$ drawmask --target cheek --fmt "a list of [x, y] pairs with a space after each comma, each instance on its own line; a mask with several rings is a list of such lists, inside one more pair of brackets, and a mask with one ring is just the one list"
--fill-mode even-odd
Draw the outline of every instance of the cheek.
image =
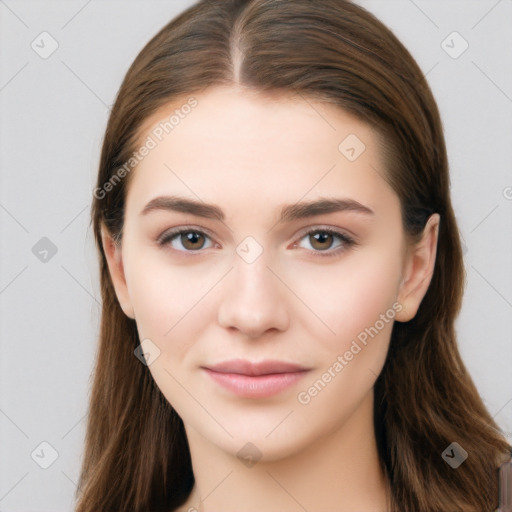
[[372, 388], [385, 362], [395, 315], [400, 308], [396, 301], [400, 271], [400, 254], [393, 254], [389, 249], [362, 252], [347, 265], [340, 265], [334, 273], [331, 269], [325, 276], [317, 275], [316, 285], [324, 283], [324, 294], [319, 293], [317, 287], [310, 287], [317, 292], [314, 296], [319, 305], [318, 312], [336, 334], [329, 336], [317, 336], [316, 371], [300, 390], [297, 400], [308, 414], [320, 418], [326, 428], [334, 427], [349, 416]]
[[192, 268], [171, 264], [161, 257], [155, 258], [148, 257], [141, 251], [129, 255], [126, 275], [129, 291], [133, 306], [140, 339], [148, 338], [155, 342], [161, 351], [162, 360], [176, 364], [182, 361], [189, 348], [194, 344], [198, 334], [211, 319], [211, 313], [207, 312], [208, 293], [219, 279], [219, 269], [206, 266], [196, 266]]
[[[373, 249], [357, 250], [338, 263], [331, 265], [311, 265], [307, 270], [290, 267], [286, 269], [288, 283], [294, 281], [294, 292], [305, 301], [310, 312], [304, 310], [304, 314], [296, 314], [296, 320], [302, 323], [302, 328], [307, 330], [313, 339], [317, 339], [318, 345], [328, 352], [340, 351], [362, 332], [376, 324], [383, 331], [383, 335], [389, 334], [392, 326], [389, 320], [394, 318], [395, 311], [392, 307], [397, 297], [400, 274], [400, 254], [387, 246]], [[387, 321], [383, 327], [380, 317], [387, 314]], [[319, 320], [326, 326], [323, 328]]]
[[341, 330], [347, 330], [354, 336], [366, 328], [376, 323], [377, 320], [391, 308], [396, 299], [397, 293], [397, 283], [400, 275], [398, 264], [386, 260], [383, 254], [376, 254], [361, 261], [359, 268], [351, 276], [350, 283], [342, 290], [340, 300], [341, 309], [335, 318], [342, 319], [342, 324], [338, 319], [337, 327]]

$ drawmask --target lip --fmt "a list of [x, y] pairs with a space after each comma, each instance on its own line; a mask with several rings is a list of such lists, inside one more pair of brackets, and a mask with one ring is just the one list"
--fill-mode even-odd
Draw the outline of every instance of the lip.
[[263, 398], [275, 395], [283, 391], [301, 379], [309, 369], [296, 364], [274, 360], [267, 360], [256, 363], [239, 359], [219, 363], [211, 366], [201, 367], [205, 372], [214, 381], [229, 391], [241, 397], [252, 398]]

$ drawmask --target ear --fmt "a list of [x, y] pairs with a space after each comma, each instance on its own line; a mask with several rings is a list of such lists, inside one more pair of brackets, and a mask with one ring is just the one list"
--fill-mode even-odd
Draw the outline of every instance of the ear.
[[396, 320], [402, 322], [406, 322], [414, 318], [427, 291], [433, 274], [436, 257], [440, 218], [439, 214], [435, 213], [430, 216], [425, 226], [421, 239], [412, 246], [407, 248], [406, 257], [404, 263], [404, 271], [398, 294], [397, 301], [402, 305], [403, 309], [396, 314]]
[[130, 318], [134, 319], [135, 317], [134, 312], [129, 295], [124, 273], [124, 270], [122, 258], [121, 245], [115, 243], [105, 226], [101, 226], [101, 231], [102, 243], [114, 289], [120, 305], [124, 313]]

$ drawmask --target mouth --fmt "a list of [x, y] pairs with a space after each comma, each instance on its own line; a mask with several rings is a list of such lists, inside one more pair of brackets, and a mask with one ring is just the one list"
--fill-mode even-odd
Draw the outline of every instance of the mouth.
[[268, 360], [257, 363], [252, 363], [245, 360], [237, 359], [209, 366], [201, 367], [208, 376], [215, 382], [232, 393], [241, 397], [250, 398], [263, 398], [275, 395], [290, 387], [302, 378], [310, 370], [302, 366], [282, 361]]

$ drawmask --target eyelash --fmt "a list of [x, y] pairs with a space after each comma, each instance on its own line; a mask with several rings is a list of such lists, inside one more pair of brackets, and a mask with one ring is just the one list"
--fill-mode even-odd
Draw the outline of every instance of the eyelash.
[[[301, 240], [309, 235], [321, 233], [322, 234], [328, 234], [338, 238], [343, 244], [335, 249], [328, 249], [324, 251], [312, 251], [316, 256], [323, 257], [333, 257], [338, 255], [352, 247], [357, 245], [356, 241], [347, 235], [331, 228], [318, 228], [318, 227], [302, 233], [293, 246], [294, 248]], [[174, 240], [176, 237], [186, 233], [192, 233], [202, 235], [206, 237], [211, 238], [208, 234], [201, 230], [191, 227], [187, 226], [167, 231], [158, 237], [157, 243], [160, 247], [164, 247]], [[202, 249], [195, 251], [178, 251], [180, 252], [191, 253], [192, 255], [205, 251]]]

